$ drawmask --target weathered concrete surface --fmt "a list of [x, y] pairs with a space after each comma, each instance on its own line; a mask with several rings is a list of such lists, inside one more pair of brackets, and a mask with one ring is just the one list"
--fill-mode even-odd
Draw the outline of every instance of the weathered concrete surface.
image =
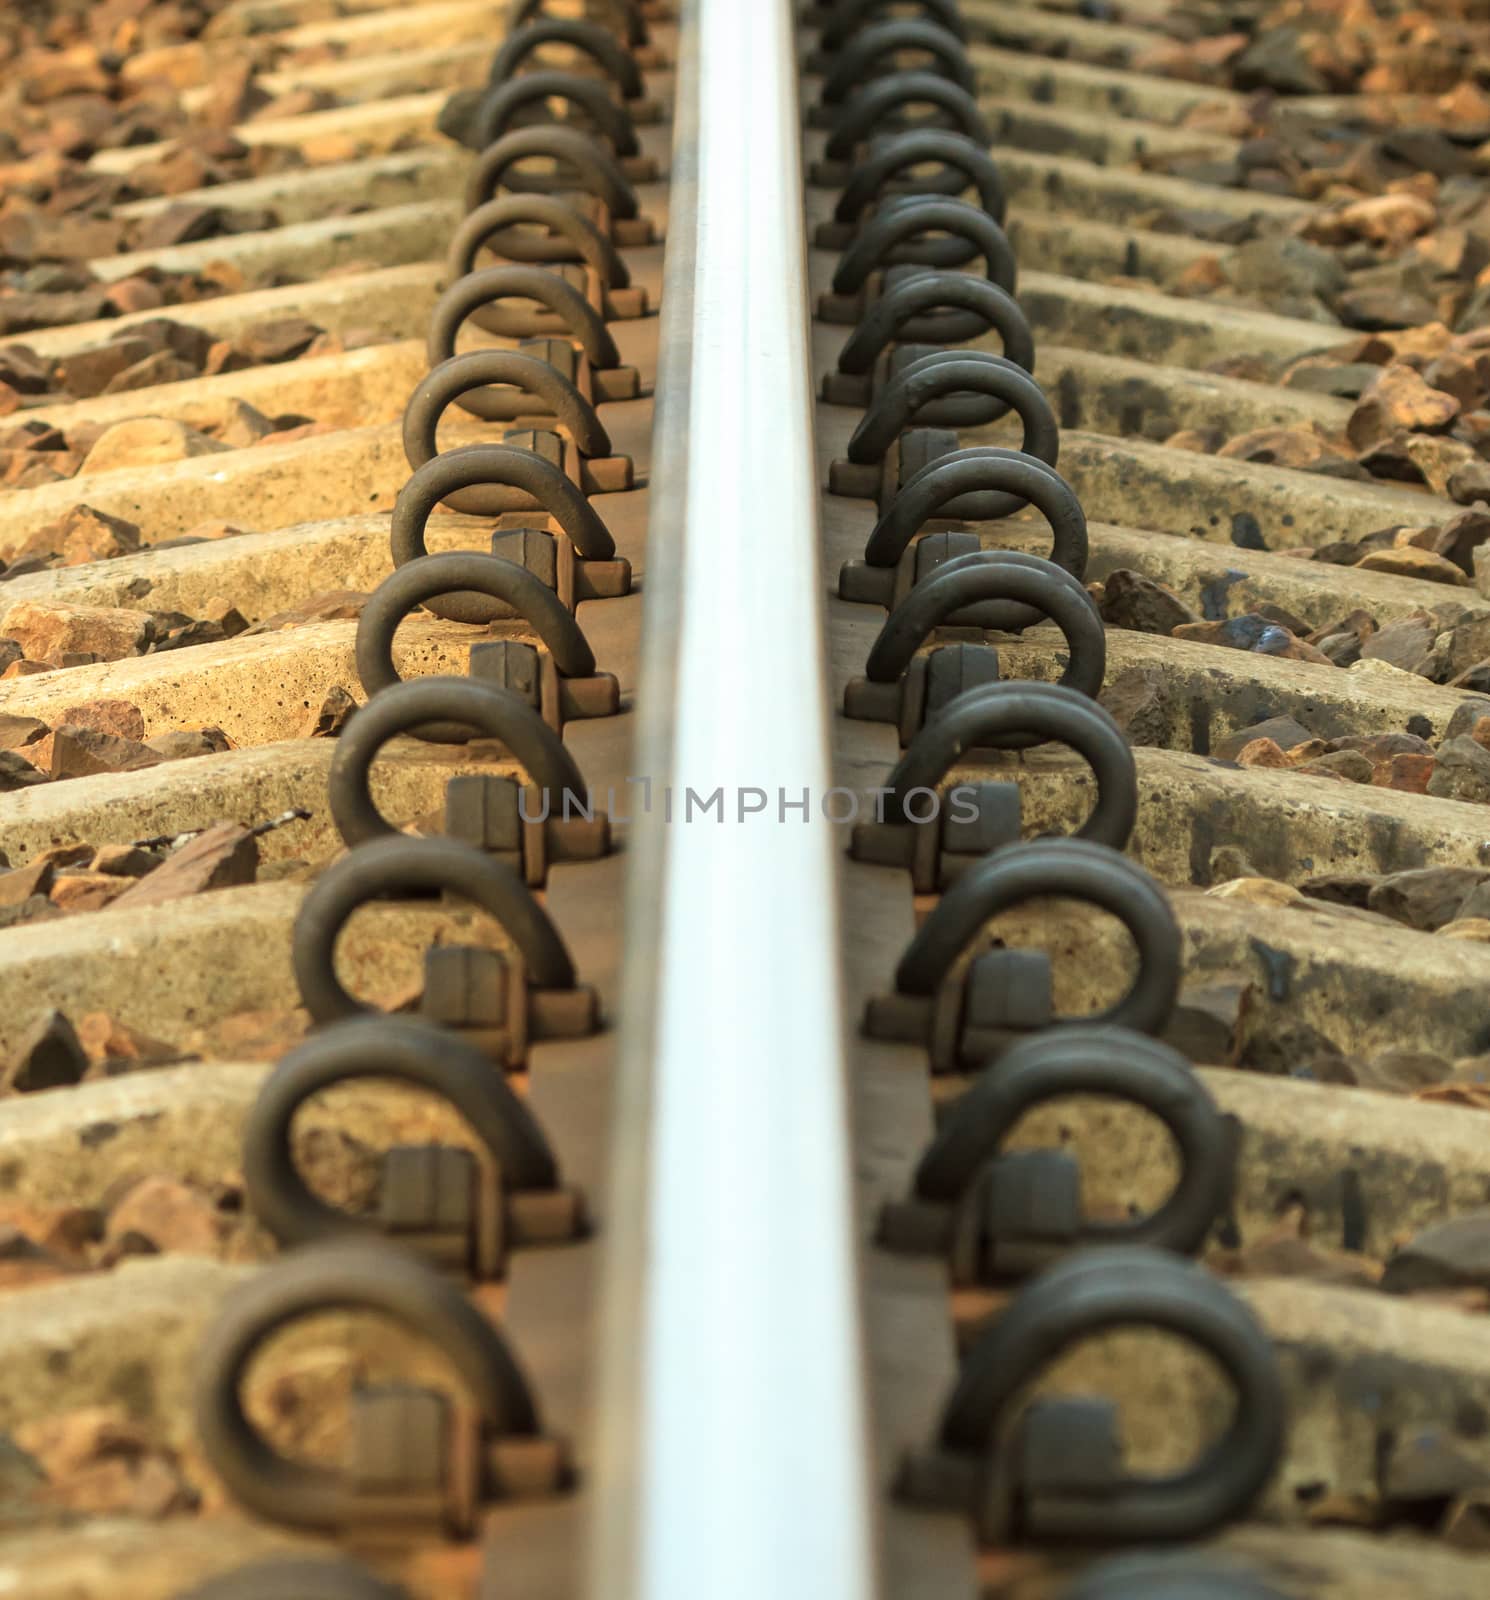
[[[334, 108], [302, 115], [243, 122], [234, 127], [235, 136], [248, 145], [296, 145], [324, 135], [345, 135], [356, 140], [365, 154], [385, 152], [409, 136], [432, 142], [436, 137], [436, 120], [448, 95], [440, 90], [361, 105]], [[123, 176], [163, 158], [174, 148], [173, 140], [98, 151], [87, 164], [97, 171]]]
[[[385, 512], [288, 525], [269, 532], [244, 534], [170, 549], [149, 549], [104, 561], [22, 575], [0, 589], [0, 629], [11, 604], [48, 599], [60, 603], [178, 611], [194, 616], [211, 599], [226, 596], [251, 624], [286, 610], [316, 594], [338, 589], [369, 592], [394, 570], [389, 543], [389, 515]], [[428, 539], [431, 550], [487, 547], [491, 522], [440, 511], [429, 520]]]
[[[146, 1069], [68, 1089], [7, 1099], [0, 1107], [0, 1203], [101, 1207], [143, 1178], [162, 1175], [207, 1188], [240, 1183], [243, 1125], [272, 1066], [269, 1062], [200, 1062]], [[435, 1098], [382, 1081], [362, 1080], [315, 1097], [297, 1114], [293, 1138], [297, 1156], [318, 1194], [334, 1204], [360, 1210], [376, 1177], [376, 1152], [396, 1143], [472, 1145], [473, 1137], [453, 1108]]]
[[[1206, 754], [1225, 734], [1286, 712], [1320, 738], [1403, 730], [1436, 740], [1465, 695], [1396, 669], [1349, 670], [1124, 630], [1108, 630], [1106, 683], [1111, 687], [1128, 669], [1149, 668], [1155, 671], [1156, 700], [1151, 715], [1145, 718], [1144, 741]], [[873, 514], [866, 502], [827, 497], [823, 506], [823, 582], [835, 591], [843, 563], [861, 558]], [[838, 687], [849, 677], [862, 675], [864, 659], [885, 619], [878, 606], [845, 605], [831, 644]], [[1017, 640], [997, 640], [1008, 676], [1058, 678], [1066, 662], [1064, 640], [1050, 628], [1033, 629]], [[1454, 602], [1471, 591], [1456, 588], [1445, 592]], [[1312, 564], [1298, 563], [1300, 573], [1312, 572]]]
[[[24, 574], [0, 588], [0, 630], [10, 604], [41, 600], [146, 610], [178, 610], [194, 616], [212, 599], [229, 597], [249, 622], [262, 620], [333, 589], [370, 591], [393, 571], [386, 512], [291, 524], [263, 533], [254, 532], [167, 549], [153, 548], [109, 560]], [[614, 535], [618, 554], [631, 562], [634, 578], [645, 573], [645, 502], [635, 491], [624, 491], [595, 502]], [[427, 544], [431, 551], [490, 548], [492, 519], [437, 511], [427, 523]], [[440, 435], [442, 444], [471, 441], [476, 431], [456, 425]], [[580, 616], [593, 603], [581, 601]]]
[[[331, 688], [342, 687], [362, 699], [354, 655], [356, 622], [316, 623], [278, 633], [253, 636], [12, 680], [0, 698], [0, 710], [54, 721], [68, 707], [99, 698], [127, 699], [144, 715], [146, 737], [187, 724], [220, 726], [237, 745], [265, 744], [297, 736], [311, 711], [319, 708]], [[488, 635], [460, 624], [442, 623], [419, 616], [402, 624], [395, 643], [395, 660], [406, 677], [432, 672], [465, 673], [470, 643]]]
[[[1433, 741], [1439, 738], [1466, 694], [1398, 670], [1347, 670], [1116, 629], [1108, 635], [1108, 684], [1130, 667], [1150, 665], [1167, 676], [1163, 714], [1170, 719], [1165, 747], [1207, 753], [1223, 735], [1279, 714], [1291, 714], [1320, 739], [1406, 730]], [[1056, 661], [1064, 652], [1033, 637], [1006, 648], [1012, 676], [1057, 676]]]
[[[1303, 560], [1278, 553], [1196, 541], [1193, 537], [1097, 522], [1089, 525], [1091, 555], [1086, 575], [1087, 582], [1104, 580], [1116, 567], [1137, 571], [1175, 590], [1208, 621], [1236, 616], [1268, 602], [1285, 608], [1313, 626], [1328, 627], [1359, 607], [1371, 613], [1382, 626], [1417, 612], [1428, 612], [1446, 629], [1470, 617], [1486, 615], [1485, 599], [1471, 588]], [[1009, 547], [1031, 548], [1021, 528], [1019, 537], [1007, 539]], [[1016, 525], [1011, 523], [993, 537], [1001, 547]], [[1049, 532], [1035, 539], [1049, 550]]]
[[177, 537], [206, 522], [227, 521], [246, 512], [267, 529], [366, 510], [389, 510], [410, 474], [398, 424], [386, 423], [376, 427], [344, 429], [336, 433], [154, 465], [97, 473], [47, 484], [0, 500], [0, 557], [10, 558], [28, 539], [80, 502], [137, 524], [145, 541], [153, 543]]
[[[323, 281], [248, 292], [169, 308], [172, 321], [208, 330], [218, 339], [232, 339], [256, 322], [298, 315], [331, 332], [365, 329], [402, 339], [423, 338], [443, 284], [442, 267], [436, 263], [421, 263], [335, 277]], [[136, 323], [160, 317], [158, 310], [27, 333], [25, 343], [43, 357], [58, 358], [108, 340]]]
[[[1395, 1530], [1389, 1535], [1337, 1527], [1283, 1528], [1248, 1521], [1203, 1544], [1190, 1547], [1222, 1567], [1269, 1581], [1281, 1595], [1306, 1597], [1310, 1600], [1398, 1600], [1409, 1594], [1416, 1600], [1462, 1600], [1479, 1592], [1484, 1576], [1484, 1556], [1476, 1552], [1456, 1550], [1431, 1537]], [[980, 1564], [988, 1592], [1004, 1600], [1058, 1600], [1086, 1555], [1061, 1564], [1059, 1557], [1022, 1553], [989, 1553]]]
[[[82, 422], [97, 423], [149, 416], [178, 420], [199, 429], [220, 425], [234, 400], [249, 404], [270, 417], [293, 413], [340, 427], [362, 427], [400, 420], [409, 394], [430, 368], [424, 341], [411, 339], [323, 356], [306, 356], [289, 363], [255, 367], [91, 399], [51, 404], [27, 410], [27, 420], [45, 421], [63, 430]], [[80, 495], [92, 475], [73, 481]]]
[[93, 1405], [120, 1405], [161, 1444], [190, 1454], [195, 1448], [191, 1401], [195, 1352], [224, 1294], [249, 1271], [193, 1257], [127, 1260], [109, 1274], [11, 1291], [0, 1300], [0, 1410], [8, 1425]]
[[150, 216], [182, 202], [214, 204], [232, 208], [272, 208], [283, 225], [322, 217], [330, 206], [344, 203], [354, 193], [360, 203], [375, 208], [460, 198], [471, 159], [470, 153], [457, 147], [422, 146], [415, 149], [225, 183], [170, 196], [152, 196], [118, 206], [116, 216]]
[[[1041, 55], [976, 43], [967, 52], [978, 74], [980, 89], [987, 95], [1021, 95], [1035, 103], [1136, 119], [1163, 126], [1179, 124], [1188, 113], [1202, 107], [1219, 111], [1240, 108], [1246, 97], [1231, 91]], [[978, 14], [970, 0], [965, 9], [970, 18]]]
[[[1187, 985], [1238, 980], [1253, 986], [1248, 1036], [1260, 1044], [1271, 1039], [1287, 1064], [1334, 1051], [1368, 1057], [1410, 1041], [1414, 1047], [1452, 1061], [1490, 1051], [1490, 1025], [1482, 999], [1490, 976], [1490, 946], [1421, 933], [1307, 899], [1292, 906], [1259, 908], [1181, 888], [1169, 894], [1183, 937], [1182, 971]], [[1071, 900], [1036, 901], [995, 918], [985, 928], [1011, 947], [1047, 950], [1053, 960], [1055, 1005], [1060, 1016], [1087, 1014], [1116, 1000], [1132, 980], [1136, 961], [1127, 933], [1116, 919]]]
[[[157, 907], [148, 920], [123, 907], [37, 924], [0, 933], [0, 970], [8, 1000], [0, 1024], [0, 1054], [7, 1053], [41, 1013], [57, 1008], [73, 1018], [102, 1009], [129, 1027], [175, 1045], [198, 1029], [240, 1012], [293, 1010], [301, 998], [291, 970], [291, 934], [305, 886], [287, 882], [214, 891]], [[457, 942], [497, 949], [510, 947], [503, 930], [485, 914], [455, 901], [447, 909], [407, 902], [370, 905], [351, 919], [337, 946], [337, 964], [343, 983], [362, 997], [403, 995], [420, 982], [424, 952], [432, 942]]]
[[968, 15], [970, 38], [978, 43], [991, 42], [1006, 48], [1026, 50], [1035, 58], [1053, 55], [1104, 65], [1121, 65], [1153, 48], [1156, 36], [1149, 29], [1115, 22], [1099, 22], [1064, 11], [1044, 11], [1021, 5], [996, 9], [976, 2]]
[[[1490, 810], [1476, 804], [1327, 779], [1289, 770], [1241, 768], [1190, 753], [1141, 747], [1134, 751], [1138, 772], [1139, 812], [1127, 853], [1167, 884], [1206, 887], [1222, 879], [1213, 864], [1218, 851], [1232, 846], [1265, 876], [1289, 883], [1334, 873], [1387, 873], [1428, 866], [1490, 867]], [[953, 769], [949, 784], [1002, 778], [1019, 784], [1026, 834], [1075, 831], [1089, 813], [1096, 793], [1087, 765], [1069, 751], [1037, 751], [1020, 758], [985, 752]]]
[[440, 199], [386, 207], [357, 214], [296, 221], [271, 229], [92, 259], [89, 266], [102, 281], [116, 281], [152, 267], [169, 272], [200, 272], [219, 261], [235, 267], [251, 289], [272, 284], [277, 275], [286, 274], [306, 280], [355, 263], [375, 263], [384, 268], [426, 260], [438, 252], [461, 219], [462, 209], [455, 199]]
[[[9, 681], [0, 709], [55, 723], [68, 708], [96, 698], [127, 699], [142, 711], [147, 738], [173, 728], [206, 724], [221, 727], [238, 746], [270, 743], [298, 736], [331, 689], [340, 688], [363, 700], [355, 662], [355, 621], [317, 623], [265, 635], [244, 635], [219, 643], [77, 667]], [[404, 678], [434, 673], [464, 675], [471, 646], [494, 637], [532, 639], [531, 629], [520, 619], [500, 620], [483, 628], [434, 620], [423, 613], [402, 623], [394, 642], [394, 663]], [[580, 607], [580, 620], [604, 670], [614, 670], [624, 694], [634, 688], [635, 654], [627, 641], [640, 605], [640, 594], [594, 604], [594, 618], [585, 616], [590, 602]]]
[[[432, 42], [450, 43], [465, 39], [492, 39], [498, 35], [507, 13], [503, 0], [444, 0], [437, 4], [395, 7], [366, 5], [363, 0], [321, 11], [313, 1], [303, 12], [296, 6], [286, 11], [282, 0], [272, 0], [269, 12], [273, 28], [285, 30], [276, 42], [287, 51], [299, 51], [318, 45], [331, 45], [342, 59], [377, 54]], [[240, 31], [236, 7], [232, 21], [214, 21], [209, 30], [210, 38], [227, 37]], [[251, 32], [262, 31], [266, 18], [262, 13], [254, 17]]]
[[1251, 550], [1317, 546], [1398, 525], [1419, 526], [1446, 521], [1464, 509], [1446, 498], [1378, 483], [1353, 482], [1268, 465], [1171, 449], [1142, 439], [1115, 440], [1101, 435], [1064, 432], [1059, 469], [1093, 519], [1190, 535]]
[[1217, 427], [1230, 436], [1266, 427], [1316, 424], [1331, 433], [1342, 433], [1352, 409], [1351, 402], [1304, 390], [1227, 377], [1175, 365], [1042, 342], [1036, 352], [1035, 375], [1055, 407], [1062, 430], [1142, 437], [1156, 444], [1183, 428]]
[[[1038, 341], [1045, 339], [1174, 365], [1199, 366], [1226, 356], [1261, 356], [1281, 363], [1342, 344], [1349, 334], [1341, 328], [1210, 301], [1167, 296], [1149, 289], [1092, 283], [1057, 275], [1031, 272], [1020, 276], [1019, 299]], [[1208, 195], [1235, 194], [1239, 191], [1209, 190]]]
[[[993, 131], [996, 148], [1012, 148], [1023, 154], [1075, 158], [1101, 166], [1130, 167], [1146, 155], [1177, 155], [1225, 160], [1235, 157], [1241, 142], [1225, 136], [1112, 115], [1111, 110], [1088, 110], [1067, 104], [1052, 110], [1019, 97], [983, 91], [978, 102]], [[1022, 181], [1016, 173], [1016, 189]]]
[[[1213, 1066], [1200, 1066], [1198, 1074], [1222, 1111], [1238, 1120], [1241, 1133], [1234, 1204], [1210, 1242], [1216, 1260], [1229, 1261], [1231, 1251], [1253, 1247], [1278, 1232], [1289, 1207], [1303, 1206], [1302, 1238], [1323, 1251], [1347, 1251], [1383, 1263], [1403, 1239], [1433, 1223], [1481, 1209], [1490, 1190], [1490, 1153], [1482, 1114], [1401, 1096]], [[1007, 1142], [1007, 1148], [1067, 1148], [1081, 1163], [1083, 1204], [1089, 1214], [1122, 1215], [1151, 1210], [1169, 1193], [1178, 1175], [1175, 1149], [1162, 1123], [1117, 1101], [1078, 1095], [1030, 1112]], [[962, 1089], [938, 1086], [938, 1099], [952, 1103]]]
[[[369, 55], [356, 55], [346, 60], [310, 65], [296, 64], [292, 52], [283, 67], [257, 74], [255, 82], [276, 97], [302, 89], [328, 90], [345, 106], [441, 90], [447, 94], [459, 88], [480, 86], [486, 79], [493, 51], [490, 39], [452, 43], [434, 43], [421, 38], [419, 48]], [[210, 88], [186, 90], [181, 102], [193, 110], [209, 96]], [[226, 49], [218, 51], [226, 59], [233, 59]], [[437, 39], [441, 29], [431, 30]]]
[[[326, 863], [344, 848], [327, 802], [327, 780], [336, 745], [330, 740], [306, 740], [243, 749], [172, 762], [134, 772], [102, 773], [88, 779], [36, 786], [0, 795], [0, 838], [13, 867], [55, 846], [85, 841], [97, 845], [171, 836], [229, 818], [249, 826], [281, 816], [296, 806], [310, 811], [310, 817], [272, 830], [259, 838], [260, 863], [287, 860]], [[492, 759], [492, 747], [433, 746], [402, 738], [387, 746], [374, 765], [373, 790], [381, 810], [399, 826], [439, 810], [448, 778], [460, 772], [513, 773], [519, 770], [512, 762]]]
[[1045, 215], [1027, 210], [1009, 218], [1005, 229], [1023, 270], [1079, 277], [1120, 277], [1149, 280], [1159, 289], [1172, 289], [1185, 271], [1198, 260], [1219, 255], [1215, 247], [1177, 235], [1135, 232], [1128, 226], [1059, 215]]
[[216, 1516], [208, 1518], [177, 1517], [165, 1523], [155, 1519], [91, 1518], [64, 1528], [41, 1528], [7, 1534], [0, 1548], [0, 1592], [31, 1600], [167, 1600], [194, 1584], [271, 1556], [333, 1554], [331, 1544], [293, 1537], [287, 1532], [236, 1518]]

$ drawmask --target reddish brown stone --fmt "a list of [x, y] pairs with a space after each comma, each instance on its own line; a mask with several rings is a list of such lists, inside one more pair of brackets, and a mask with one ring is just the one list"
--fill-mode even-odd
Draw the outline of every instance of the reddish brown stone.
[[17, 640], [31, 661], [43, 660], [67, 651], [85, 651], [108, 661], [140, 653], [154, 635], [150, 619], [140, 612], [114, 608], [35, 601], [18, 601], [4, 615], [5, 634]]
[[0, 1079], [4, 1088], [16, 1093], [27, 1093], [74, 1084], [80, 1081], [89, 1064], [72, 1025], [61, 1012], [50, 1011], [38, 1018], [22, 1035]]
[[207, 1196], [187, 1185], [162, 1176], [147, 1177], [129, 1189], [108, 1214], [105, 1238], [113, 1241], [130, 1232], [143, 1236], [161, 1252], [216, 1256], [225, 1230], [222, 1218]]
[[1371, 782], [1375, 786], [1389, 788], [1407, 793], [1426, 794], [1436, 759], [1430, 754], [1397, 754], [1374, 767]]
[[143, 339], [125, 335], [105, 343], [84, 348], [60, 359], [56, 367], [55, 381], [65, 393], [78, 398], [87, 398], [101, 394], [111, 378], [153, 352], [151, 344]]
[[15, 1442], [40, 1464], [46, 1481], [32, 1496], [34, 1502], [72, 1515], [115, 1516], [158, 1519], [192, 1509], [196, 1498], [173, 1455], [153, 1443], [146, 1429], [128, 1418], [121, 1406], [101, 1406], [67, 1412], [49, 1412], [45, 1417], [19, 1425], [14, 1431]]
[[132, 885], [116, 904], [132, 908], [161, 903], [213, 889], [253, 882], [258, 864], [258, 846], [255, 837], [239, 823], [221, 822], [210, 827], [171, 855], [162, 866]]
[[182, 1059], [181, 1053], [175, 1046], [128, 1027], [104, 1011], [86, 1013], [78, 1022], [76, 1032], [92, 1066], [96, 1068], [108, 1063], [124, 1063], [142, 1066], [165, 1063]]
[[1237, 754], [1235, 758], [1238, 764], [1243, 767], [1284, 768], [1289, 765], [1286, 755], [1271, 739], [1259, 738], [1245, 745]]
[[161, 287], [145, 278], [137, 276], [123, 279], [109, 285], [105, 292], [105, 299], [114, 312], [121, 316], [159, 309], [166, 304], [166, 296]]
[[19, 714], [0, 713], [0, 750], [18, 750], [35, 743], [49, 732], [47, 724], [35, 718]]
[[229, 447], [175, 419], [143, 417], [117, 423], [107, 430], [89, 452], [81, 470], [86, 474], [171, 463], [225, 450]]
[[1357, 569], [1394, 574], [1432, 582], [1468, 587], [1471, 579], [1462, 569], [1446, 558], [1426, 549], [1411, 547], [1369, 552], [1354, 564]]
[[127, 844], [110, 844], [99, 847], [94, 853], [89, 863], [91, 870], [124, 878], [140, 878], [160, 864], [162, 858], [150, 850]]
[[144, 717], [139, 708], [132, 703], [121, 699], [100, 699], [66, 708], [58, 717], [58, 724], [73, 727], [83, 727], [137, 741], [144, 739]]
[[254, 364], [273, 364], [298, 357], [323, 330], [302, 318], [284, 317], [253, 324], [238, 334], [233, 342], [237, 349]]
[[219, 231], [221, 216], [219, 207], [181, 200], [141, 220], [137, 225], [131, 248], [143, 251], [166, 249], [210, 237]]
[[1346, 433], [1351, 445], [1360, 452], [1378, 444], [1398, 429], [1416, 431], [1446, 428], [1460, 412], [1460, 402], [1452, 395], [1432, 387], [1416, 372], [1401, 363], [1382, 368], [1379, 376], [1367, 387], [1347, 424]]
[[27, 543], [27, 548], [56, 552], [63, 565], [72, 566], [133, 553], [140, 548], [140, 528], [132, 522], [97, 510], [85, 504], [79, 504], [70, 509], [62, 518], [40, 530]]
[[53, 877], [53, 864], [44, 857], [26, 865], [0, 873], [0, 908], [18, 905], [36, 895], [45, 895], [49, 892]]
[[52, 904], [65, 913], [76, 913], [104, 909], [128, 888], [129, 880], [80, 868], [56, 876], [49, 895]]
[[162, 385], [187, 381], [197, 376], [197, 368], [168, 350], [152, 352], [114, 376], [105, 387], [104, 393], [110, 395], [153, 388]]
[[142, 743], [88, 727], [62, 726], [27, 750], [37, 765], [54, 779], [88, 776], [98, 773], [140, 770], [157, 764], [161, 757]]

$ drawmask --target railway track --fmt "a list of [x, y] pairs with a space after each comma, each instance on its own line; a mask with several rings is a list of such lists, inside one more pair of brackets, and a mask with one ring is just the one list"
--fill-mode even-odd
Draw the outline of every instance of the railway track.
[[1056, 1600], [1459, 1599], [1482, 1592], [1490, 1485], [1484, 985], [1490, 977], [1490, 522], [1478, 215], [1490, 120], [1471, 62], [1483, 22], [1387, 17], [949, 0], [892, 6], [234, 0], [219, 6], [25, 7], [0, 35], [15, 135], [0, 205], [0, 655], [0, 1082], [0, 1591], [42, 1600], [831, 1594]]

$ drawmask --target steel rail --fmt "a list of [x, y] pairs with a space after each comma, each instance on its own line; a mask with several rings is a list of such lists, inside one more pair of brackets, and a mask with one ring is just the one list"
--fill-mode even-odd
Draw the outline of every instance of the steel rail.
[[[851, 1164], [833, 830], [820, 805], [832, 784], [815, 473], [796, 43], [792, 0], [687, 0], [683, 7], [653, 501], [638, 749], [653, 801], [633, 825], [621, 1053], [619, 1156], [612, 1194], [590, 1593], [607, 1600], [870, 1599], [879, 1592]], [[723, 819], [689, 804], [723, 789]]]

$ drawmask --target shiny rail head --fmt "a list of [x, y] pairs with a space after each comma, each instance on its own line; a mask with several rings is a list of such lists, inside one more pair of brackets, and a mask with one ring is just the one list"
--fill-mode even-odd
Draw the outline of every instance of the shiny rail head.
[[[618, 1291], [618, 1415], [640, 1420], [622, 1446], [616, 1558], [591, 1567], [591, 1593], [614, 1600], [670, 1600], [694, 1593], [804, 1595], [828, 1583], [842, 1600], [865, 1600], [877, 1591], [859, 1343], [830, 833], [815, 824], [792, 830], [634, 829], [627, 849], [649, 864], [627, 910], [652, 932], [628, 949], [628, 976], [652, 1013], [623, 1018], [622, 1050], [635, 1066], [656, 1165], [620, 1226], [647, 1246], [630, 1283]], [[644, 662], [639, 728], [670, 782], [830, 783], [817, 559], [795, 15], [786, 0], [738, 6], [707, 1], [685, 7], [680, 69], [680, 142], [668, 223], [669, 258], [658, 388], [660, 450], [646, 588], [649, 614], [663, 618], [667, 659]], [[805, 1202], [783, 1211], [731, 1176], [770, 1165]], [[735, 1352], [780, 1381], [720, 1386]], [[780, 1143], [778, 1083], [811, 1137]], [[784, 1281], [762, 1281], [746, 1262], [772, 1260]], [[810, 1318], [789, 1283], [812, 1284]], [[803, 1441], [803, 1407], [821, 1421]]]

